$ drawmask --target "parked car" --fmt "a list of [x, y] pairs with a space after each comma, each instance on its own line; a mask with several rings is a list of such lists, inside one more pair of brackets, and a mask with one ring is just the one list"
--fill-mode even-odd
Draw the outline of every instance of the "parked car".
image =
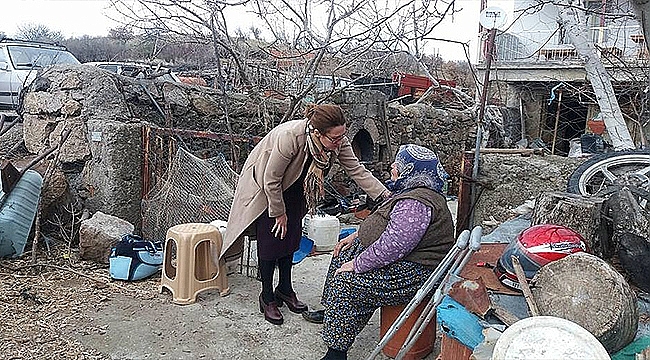
[[181, 82], [180, 78], [168, 68], [158, 65], [154, 65], [146, 63], [132, 62], [89, 62], [84, 64], [98, 67], [120, 75], [137, 78], [155, 79], [154, 78], [168, 81], [177, 82]]
[[18, 106], [20, 93], [24, 86], [34, 79], [38, 70], [50, 65], [61, 64], [81, 64], [65, 47], [54, 44], [13, 39], [0, 36], [0, 110], [15, 110]]

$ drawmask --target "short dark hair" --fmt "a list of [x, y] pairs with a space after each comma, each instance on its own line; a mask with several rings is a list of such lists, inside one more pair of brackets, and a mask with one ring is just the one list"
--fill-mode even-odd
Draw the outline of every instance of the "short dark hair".
[[309, 120], [312, 127], [316, 129], [321, 133], [325, 133], [330, 129], [338, 126], [345, 125], [346, 121], [342, 110], [338, 105], [328, 104], [319, 104], [321, 105], [310, 104], [305, 108], [304, 115]]

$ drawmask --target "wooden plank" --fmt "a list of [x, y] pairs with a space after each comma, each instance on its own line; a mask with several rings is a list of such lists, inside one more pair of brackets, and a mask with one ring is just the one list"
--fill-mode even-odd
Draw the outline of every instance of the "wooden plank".
[[518, 280], [525, 299], [530, 311], [531, 316], [539, 316], [539, 312], [534, 300], [523, 269], [518, 259], [515, 255], [511, 255], [511, 260]]
[[465, 307], [469, 311], [481, 317], [484, 317], [491, 307], [490, 299], [487, 292], [485, 285], [480, 277], [475, 280], [467, 280], [467, 279], [454, 283], [451, 288], [448, 295]]
[[[527, 156], [534, 155], [534, 154], [539, 155], [543, 155], [543, 149], [524, 149], [502, 148], [480, 148], [480, 154], [507, 154]], [[466, 151], [466, 153], [474, 154], [474, 151]]]
[[447, 336], [443, 332], [441, 342], [441, 350], [440, 354], [436, 360], [469, 360], [473, 352], [468, 348], [456, 340]]
[[493, 312], [496, 317], [500, 320], [507, 326], [509, 326], [520, 320], [519, 318], [506, 309], [502, 307], [499, 305], [492, 304]]
[[513, 295], [520, 295], [520, 292], [505, 287], [498, 279], [493, 270], [505, 248], [509, 244], [503, 243], [487, 243], [481, 245], [480, 249], [472, 254], [468, 263], [461, 271], [460, 276], [465, 279], [474, 280], [481, 278], [487, 289], [497, 293]]

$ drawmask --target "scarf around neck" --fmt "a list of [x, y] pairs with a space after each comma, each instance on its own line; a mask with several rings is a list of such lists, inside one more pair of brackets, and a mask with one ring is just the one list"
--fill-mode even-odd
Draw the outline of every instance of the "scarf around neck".
[[319, 138], [315, 136], [312, 125], [309, 123], [306, 130], [307, 134], [307, 148], [312, 159], [306, 175], [303, 187], [307, 205], [308, 213], [312, 215], [315, 214], [316, 208], [319, 202], [323, 200], [324, 196], [324, 175], [331, 165], [331, 152], [325, 150]]

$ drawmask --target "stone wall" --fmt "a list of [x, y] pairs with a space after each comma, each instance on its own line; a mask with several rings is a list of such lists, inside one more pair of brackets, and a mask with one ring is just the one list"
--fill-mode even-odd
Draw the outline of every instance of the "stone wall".
[[[140, 202], [142, 198], [143, 166], [143, 126], [185, 129], [226, 134], [231, 130], [233, 135], [244, 137], [261, 136], [279, 123], [288, 107], [288, 101], [240, 95], [230, 95], [226, 98], [214, 89], [179, 83], [161, 82], [123, 77], [91, 66], [77, 65], [52, 66], [39, 74], [36, 81], [26, 89], [22, 114], [24, 121], [23, 134], [26, 147], [32, 153], [37, 154], [58, 143], [64, 129], [71, 129], [72, 133], [61, 149], [60, 161], [72, 194], [71, 201], [93, 213], [99, 211], [127, 220], [138, 227], [140, 223]], [[387, 105], [383, 94], [375, 91], [348, 91], [334, 98], [334, 102], [341, 105], [348, 119], [349, 135], [363, 151], [362, 140], [369, 144], [371, 155], [365, 163], [380, 179], [387, 179], [389, 166], [400, 144], [415, 143], [436, 150], [447, 170], [457, 183], [462, 151], [472, 146], [473, 122], [471, 114], [452, 110], [436, 109], [426, 105], [403, 105], [392, 103]], [[191, 150], [216, 149], [231, 160], [230, 141], [176, 136], [174, 140]], [[240, 165], [255, 142], [250, 141], [236, 143]], [[295, 112], [298, 119], [301, 115], [301, 108]], [[337, 168], [332, 173], [336, 179]]]
[[435, 150], [446, 170], [450, 174], [452, 182], [449, 193], [453, 195], [457, 193], [457, 187], [461, 172], [462, 156], [463, 151], [474, 147], [475, 135], [475, 125], [473, 114], [468, 111], [464, 112], [452, 109], [444, 109], [436, 108], [423, 104], [414, 104], [403, 106], [396, 104], [389, 107], [389, 123], [392, 146], [395, 152], [401, 144], [413, 143], [427, 147]]
[[[484, 222], [501, 223], [517, 216], [512, 210], [528, 200], [534, 200], [540, 193], [550, 191], [566, 191], [568, 179], [577, 166], [585, 160], [583, 159], [548, 155], [544, 156], [535, 155], [527, 157], [516, 155], [492, 154], [482, 154], [480, 161], [480, 172], [478, 178], [481, 188], [475, 211], [475, 224], [479, 225]], [[486, 231], [491, 229], [487, 226]]]
[[[59, 159], [72, 195], [69, 201], [93, 213], [99, 211], [122, 218], [138, 226], [140, 222], [140, 202], [142, 198], [143, 137], [142, 126], [148, 126], [228, 133], [224, 114], [228, 113], [233, 134], [261, 135], [278, 124], [288, 104], [270, 99], [263, 100], [242, 96], [229, 97], [228, 112], [223, 105], [224, 97], [212, 89], [178, 83], [162, 82], [124, 77], [90, 66], [61, 65], [49, 68], [38, 74], [36, 81], [26, 89], [22, 111], [24, 144], [30, 153], [37, 154], [58, 143], [64, 129], [72, 129], [71, 135], [61, 148]], [[176, 137], [178, 141], [189, 148], [211, 147], [220, 149], [224, 147], [221, 141], [212, 141], [207, 145], [196, 139]], [[248, 149], [244, 148], [241, 153], [246, 154]]]
[[386, 103], [385, 95], [378, 91], [366, 91], [350, 90], [335, 98], [335, 102], [340, 104], [346, 113], [348, 120], [348, 133], [350, 138], [356, 140], [355, 136], [363, 129], [369, 133], [373, 142], [373, 151], [372, 164], [367, 165], [380, 179], [388, 179], [390, 166], [400, 145], [412, 143], [430, 148], [436, 151], [452, 179], [450, 194], [455, 194], [457, 190], [463, 150], [474, 147], [475, 125], [473, 115], [469, 110], [465, 112], [452, 109], [447, 110], [433, 107], [426, 104], [418, 104], [402, 105], [396, 102]]

